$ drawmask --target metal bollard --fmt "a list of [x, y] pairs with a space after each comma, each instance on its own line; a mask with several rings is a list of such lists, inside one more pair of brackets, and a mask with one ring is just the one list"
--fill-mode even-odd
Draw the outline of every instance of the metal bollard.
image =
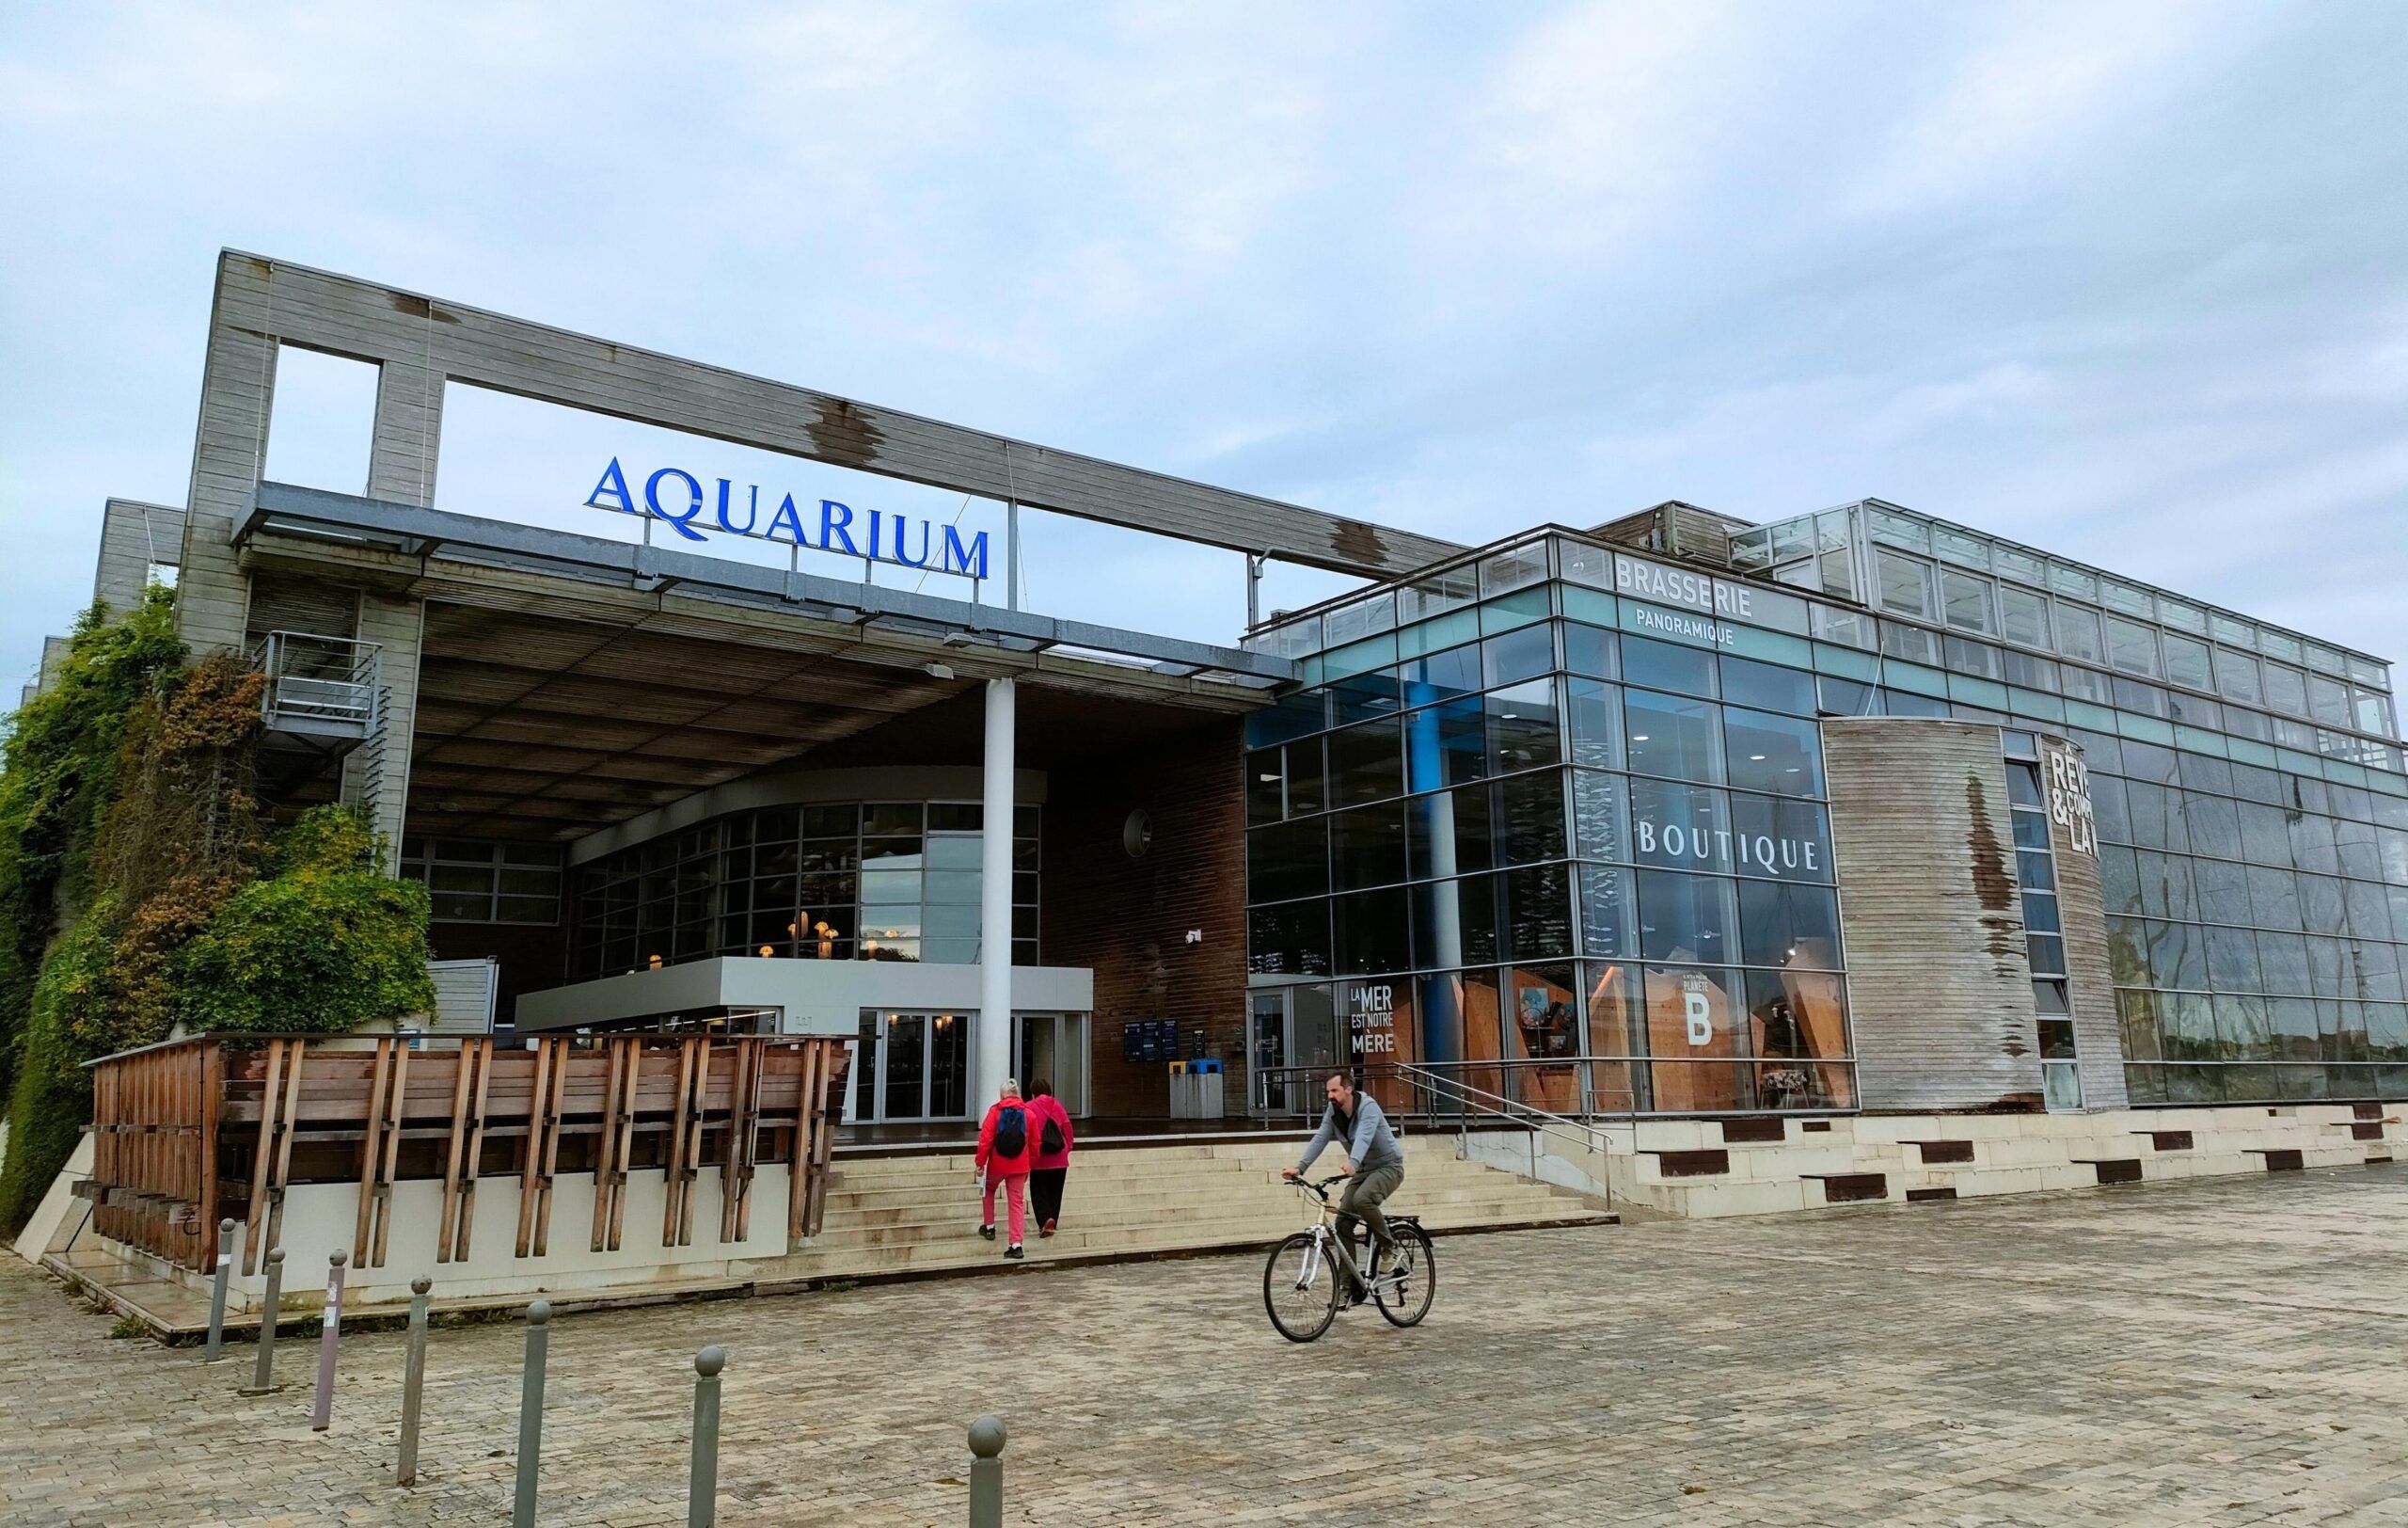
[[969, 1429], [969, 1443], [974, 1456], [970, 1478], [970, 1528], [1002, 1528], [1003, 1479], [999, 1456], [1007, 1440], [1005, 1427], [999, 1419], [990, 1414], [977, 1419]]
[[696, 1374], [688, 1521], [689, 1528], [711, 1528], [715, 1521], [717, 1461], [720, 1425], [721, 1374], [727, 1359], [724, 1350], [716, 1345], [704, 1347], [694, 1359]]
[[265, 1286], [258, 1346], [252, 1385], [238, 1392], [246, 1395], [266, 1394], [276, 1389], [273, 1380], [274, 1350], [280, 1315], [281, 1285], [284, 1253], [280, 1247], [268, 1249], [265, 1257]]
[[527, 1329], [515, 1493], [512, 1521], [513, 1528], [534, 1528], [549, 1316], [549, 1302], [536, 1299], [525, 1311]]
[[340, 1309], [348, 1254], [339, 1248], [329, 1254], [329, 1270], [318, 1362], [311, 1425], [313, 1431], [326, 1431], [330, 1425], [340, 1325]]
[[219, 1221], [216, 1258], [213, 1285], [210, 1327], [205, 1352], [205, 1361], [215, 1362], [222, 1358], [223, 1329], [232, 1261], [233, 1237], [237, 1223], [230, 1217]]
[[412, 1297], [408, 1320], [398, 1459], [395, 1483], [405, 1488], [415, 1482], [420, 1417], [420, 1405], [427, 1348], [431, 1279], [421, 1274], [411, 1281]]

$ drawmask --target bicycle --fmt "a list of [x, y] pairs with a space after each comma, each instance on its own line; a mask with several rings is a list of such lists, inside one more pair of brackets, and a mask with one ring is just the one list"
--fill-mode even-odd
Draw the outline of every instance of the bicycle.
[[1385, 1270], [1380, 1267], [1380, 1249], [1374, 1244], [1368, 1275], [1354, 1261], [1351, 1249], [1330, 1225], [1336, 1210], [1327, 1189], [1342, 1180], [1337, 1175], [1318, 1182], [1294, 1179], [1296, 1189], [1318, 1202], [1320, 1219], [1311, 1227], [1290, 1235], [1272, 1250], [1264, 1271], [1264, 1301], [1273, 1327], [1295, 1344], [1314, 1341], [1330, 1327], [1341, 1306], [1341, 1295], [1349, 1281], [1339, 1276], [1336, 1262], [1364, 1288], [1388, 1322], [1402, 1329], [1416, 1325], [1427, 1314], [1434, 1296], [1434, 1251], [1417, 1216], [1387, 1215], [1394, 1259]]

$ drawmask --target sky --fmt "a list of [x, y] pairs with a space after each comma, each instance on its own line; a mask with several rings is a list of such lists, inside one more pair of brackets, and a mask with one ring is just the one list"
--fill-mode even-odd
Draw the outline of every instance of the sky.
[[[184, 501], [215, 251], [230, 246], [1032, 440], [1472, 543], [1548, 520], [1588, 525], [1673, 497], [1758, 521], [1876, 495], [2389, 657], [2408, 654], [2408, 8], [2390, 0], [1925, 6], [1786, 4], [1036, 6], [17, 6], [0, 23], [0, 676], [26, 675], [87, 597], [103, 498]], [[452, 388], [436, 501], [441, 508], [622, 535], [631, 523], [581, 505], [611, 455], [990, 524], [994, 506]], [[1024, 580], [1031, 609], [1226, 642], [1243, 624], [1237, 554], [1033, 516]], [[369, 377], [362, 367], [297, 355], [281, 368], [269, 475], [356, 492], [364, 485]], [[1275, 568], [1266, 602], [1294, 606], [1347, 586], [1325, 573]]]

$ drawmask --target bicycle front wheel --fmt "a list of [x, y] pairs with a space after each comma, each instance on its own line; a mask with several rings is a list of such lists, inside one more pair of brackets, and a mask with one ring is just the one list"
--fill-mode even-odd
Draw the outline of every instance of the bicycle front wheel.
[[1393, 1226], [1394, 1260], [1374, 1283], [1374, 1299], [1384, 1318], [1400, 1328], [1415, 1326], [1427, 1314], [1434, 1297], [1435, 1271], [1434, 1248], [1427, 1234], [1418, 1226]]
[[1339, 1305], [1339, 1278], [1327, 1250], [1312, 1234], [1299, 1232], [1274, 1248], [1266, 1264], [1263, 1284], [1266, 1310], [1273, 1326], [1286, 1339], [1299, 1344], [1313, 1341], [1326, 1330], [1334, 1319]]

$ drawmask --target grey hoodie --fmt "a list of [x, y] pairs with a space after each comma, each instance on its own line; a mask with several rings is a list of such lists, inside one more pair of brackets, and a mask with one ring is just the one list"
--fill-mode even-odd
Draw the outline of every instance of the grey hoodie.
[[[1380, 1167], [1404, 1167], [1402, 1152], [1378, 1104], [1366, 1090], [1357, 1090], [1346, 1154], [1358, 1172]], [[1301, 1177], [1326, 1147], [1348, 1134], [1346, 1119], [1333, 1103], [1327, 1106], [1320, 1129], [1306, 1149], [1296, 1170]]]

